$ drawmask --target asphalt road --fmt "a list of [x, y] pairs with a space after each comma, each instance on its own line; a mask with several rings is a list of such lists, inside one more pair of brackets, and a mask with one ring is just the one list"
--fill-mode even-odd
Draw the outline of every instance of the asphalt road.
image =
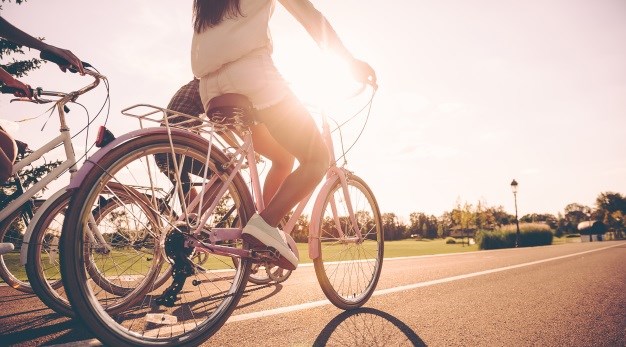
[[[228, 323], [204, 345], [214, 346], [512, 346], [626, 346], [626, 241], [579, 243], [552, 246], [397, 259], [386, 259], [377, 291], [363, 309], [344, 313], [327, 302], [318, 284], [312, 266], [300, 266], [284, 284], [260, 288], [251, 284]], [[32, 295], [25, 295], [7, 287], [0, 287], [0, 346], [31, 346], [50, 345], [87, 346], [100, 344], [88, 331], [77, 322], [56, 315]]]

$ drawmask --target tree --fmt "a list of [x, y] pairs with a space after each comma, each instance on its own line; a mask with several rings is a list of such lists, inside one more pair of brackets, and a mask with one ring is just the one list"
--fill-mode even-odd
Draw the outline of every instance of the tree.
[[457, 206], [452, 212], [453, 226], [464, 230], [472, 228], [476, 226], [476, 213], [474, 213], [472, 204], [465, 202], [462, 207], [460, 203], [461, 202], [457, 202]]
[[[16, 55], [21, 59], [17, 59], [13, 56], [11, 61], [6, 64], [0, 62], [0, 67], [1, 67], [11, 74], [19, 78], [26, 76], [29, 71], [40, 68], [41, 64], [45, 62], [41, 60], [42, 59], [25, 57], [26, 53], [21, 45], [16, 44], [7, 40], [0, 38], [0, 59], [4, 60], [6, 56]], [[21, 4], [26, 0], [15, 0], [16, 4]], [[2, 0], [3, 4], [8, 0]], [[0, 4], [0, 10], [2, 10], [2, 6]], [[11, 4], [11, 0], [7, 1]], [[39, 39], [43, 41], [43, 38]]]
[[408, 233], [411, 235], [419, 235], [420, 237], [431, 238], [436, 238], [438, 235], [439, 224], [438, 220], [435, 216], [431, 215], [429, 216], [423, 213], [419, 212], [412, 212], [410, 215], [410, 224], [408, 228]]
[[[30, 71], [39, 68], [44, 61], [36, 58], [28, 58], [24, 57], [25, 53], [21, 46], [1, 38], [0, 39], [0, 66], [11, 74], [19, 78], [23, 77]], [[54, 162], [47, 162], [39, 166], [26, 168], [18, 173], [25, 189], [36, 183], [44, 176], [56, 167], [61, 164], [61, 160]], [[7, 196], [12, 194], [14, 190], [10, 187], [0, 187], [0, 200], [4, 201], [3, 197]], [[1, 62], [13, 54], [12, 61], [6, 64]], [[15, 2], [18, 6], [27, 0], [16, 0]], [[23, 159], [25, 155], [18, 155], [17, 161]], [[11, 3], [11, 0], [1, 0], [3, 4], [6, 2]], [[26, 151], [26, 156], [33, 151]], [[20, 59], [15, 59], [16, 54]], [[0, 11], [3, 9], [0, 4]], [[0, 206], [1, 209], [6, 206]]]
[[[299, 217], [292, 231], [292, 236], [296, 242], [308, 242], [309, 232], [309, 216], [305, 214], [299, 215]], [[291, 216], [292, 212], [288, 215]]]
[[[26, 0], [17, 0], [15, 1], [17, 5], [18, 3], [18, 5], [25, 1], [28, 1]], [[1, 0], [2, 2], [3, 3], [7, 1], [10, 3], [11, 3], [11, 0]], [[2, 6], [0, 3], [0, 11], [2, 10]]]
[[382, 213], [382, 221], [384, 233], [384, 240], [398, 240], [404, 238], [407, 231], [407, 227], [401, 223], [395, 213]]
[[529, 223], [539, 222], [547, 224], [550, 228], [554, 230], [557, 229], [558, 220], [554, 215], [550, 214], [543, 214], [531, 213], [533, 214], [528, 214], [523, 216], [520, 218], [520, 222]]
[[[62, 163], [60, 160], [52, 162], [46, 162], [39, 166], [33, 167], [27, 167], [18, 172], [24, 191], [41, 180], [40, 179]], [[13, 200], [5, 198], [15, 193], [15, 186], [11, 185], [4, 186], [0, 185], [0, 201], [6, 203], [4, 204], [0, 203], [0, 210]], [[18, 154], [16, 162], [18, 162], [28, 155], [32, 153], [32, 150], [27, 149], [24, 154]], [[41, 192], [45, 191], [48, 188], [44, 187]]]
[[454, 225], [454, 222], [452, 216], [452, 212], [446, 211], [440, 216], [440, 217], [438, 221], [439, 223], [439, 228], [438, 235], [443, 238], [450, 236], [450, 232]]
[[609, 230], [612, 230], [616, 232], [618, 237], [623, 237], [623, 233], [625, 229], [626, 223], [624, 219], [626, 215], [626, 197], [625, 197], [618, 193], [610, 192], [603, 192], [596, 199], [596, 209], [595, 217], [609, 227]]
[[591, 218], [591, 210], [589, 207], [576, 203], [570, 203], [565, 207], [564, 211], [565, 213], [564, 218], [567, 222], [575, 227], [581, 222], [585, 221]]
[[495, 225], [498, 227], [502, 227], [500, 226], [511, 224], [515, 222], [515, 216], [506, 212], [503, 206], [500, 206], [496, 207], [489, 207], [488, 212], [492, 214], [494, 221], [495, 219]]

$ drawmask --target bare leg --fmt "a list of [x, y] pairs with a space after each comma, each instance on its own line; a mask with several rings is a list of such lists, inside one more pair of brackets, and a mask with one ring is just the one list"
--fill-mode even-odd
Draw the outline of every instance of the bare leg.
[[292, 172], [295, 158], [280, 145], [272, 136], [264, 124], [260, 124], [252, 127], [252, 134], [255, 151], [271, 160], [271, 166], [268, 172], [264, 183], [263, 194], [263, 200], [266, 205], [272, 199], [288, 175]]
[[292, 94], [276, 105], [262, 110], [257, 113], [258, 119], [265, 124], [269, 132], [276, 141], [280, 145], [297, 159], [299, 163], [298, 168], [288, 176], [260, 215], [271, 226], [276, 227], [281, 219], [303, 198], [313, 190], [323, 177], [329, 165], [329, 157], [328, 150], [314, 121], [306, 109]]
[[4, 151], [0, 147], [0, 183], [2, 183], [6, 181], [10, 176], [12, 171], [12, 162], [7, 156]]

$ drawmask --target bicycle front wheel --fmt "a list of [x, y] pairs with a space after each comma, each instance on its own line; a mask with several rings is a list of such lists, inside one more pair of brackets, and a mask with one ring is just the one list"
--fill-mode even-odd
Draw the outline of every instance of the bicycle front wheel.
[[70, 199], [70, 192], [65, 192], [57, 198], [43, 211], [34, 228], [30, 237], [28, 246], [26, 270], [30, 284], [34, 292], [44, 304], [58, 313], [69, 317], [73, 316], [72, 311], [62, 286], [61, 277], [59, 266], [59, 249], [58, 245], [61, 234], [64, 214]]
[[318, 280], [325, 295], [338, 308], [348, 310], [360, 307], [370, 298], [374, 291], [381, 272], [384, 252], [384, 237], [381, 216], [378, 205], [372, 192], [363, 180], [351, 174], [347, 179], [347, 188], [342, 186], [338, 179], [326, 196], [320, 215], [316, 216], [320, 231], [318, 242], [321, 255], [313, 261]]
[[[63, 282], [75, 313], [105, 345], [164, 346], [198, 345], [217, 331], [225, 322], [243, 294], [250, 267], [250, 261], [244, 257], [235, 264], [230, 256], [198, 251], [184, 242], [176, 243], [171, 240], [188, 236], [196, 229], [192, 226], [198, 222], [199, 211], [189, 207], [189, 195], [179, 193], [193, 187], [200, 187], [215, 176], [218, 188], [211, 191], [216, 194], [210, 200], [218, 202], [197, 239], [208, 242], [213, 227], [229, 227], [238, 220], [243, 226], [254, 212], [254, 207], [244, 181], [237, 174], [231, 183], [225, 186], [229, 174], [227, 157], [214, 149], [207, 160], [207, 142], [189, 133], [173, 133], [171, 141], [167, 134], [154, 134], [133, 139], [111, 150], [90, 171], [72, 197], [64, 224], [61, 242], [61, 264]], [[194, 271], [181, 282], [177, 296], [168, 305], [161, 300], [179, 279], [172, 275], [163, 286], [153, 281], [145, 281], [136, 285], [131, 293], [119, 296], [102, 289], [98, 283], [101, 277], [127, 281], [134, 280], [133, 261], [114, 268], [102, 267], [101, 276], [93, 276], [87, 268], [95, 262], [87, 258], [90, 253], [89, 217], [103, 199], [115, 199], [117, 195], [107, 189], [114, 184], [136, 191], [149, 198], [141, 204], [149, 204], [152, 210], [159, 212], [159, 219], [145, 218], [125, 209], [111, 215], [111, 230], [102, 232], [105, 240], [119, 240], [118, 246], [110, 251], [124, 254], [143, 250], [146, 242], [158, 245], [150, 255], [158, 275], [162, 274], [163, 251], [176, 252], [176, 259], [188, 261]], [[239, 239], [223, 240], [221, 246], [246, 247]], [[110, 309], [110, 305], [118, 305], [117, 309]]]
[[6, 254], [0, 255], [0, 277], [11, 287], [25, 293], [33, 293], [33, 289], [27, 279], [25, 268], [20, 261], [20, 253], [22, 247], [28, 247], [23, 242], [24, 236], [28, 226], [35, 212], [42, 202], [37, 200], [30, 200], [6, 218], [0, 224], [0, 242], [7, 243], [12, 243], [14, 246], [14, 250]]

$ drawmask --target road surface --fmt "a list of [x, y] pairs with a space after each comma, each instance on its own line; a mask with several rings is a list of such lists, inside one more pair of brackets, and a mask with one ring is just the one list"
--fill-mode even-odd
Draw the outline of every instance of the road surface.
[[[345, 313], [326, 301], [311, 266], [300, 266], [284, 284], [260, 288], [250, 284], [238, 308], [220, 331], [206, 342], [206, 346], [516, 346], [626, 346], [626, 241], [579, 243], [551, 246], [391, 259], [385, 259], [382, 275], [376, 292], [363, 309]], [[55, 314], [32, 295], [25, 295], [5, 286], [0, 288], [0, 345], [30, 346], [53, 345], [78, 346], [96, 346], [100, 343], [80, 324]]]

